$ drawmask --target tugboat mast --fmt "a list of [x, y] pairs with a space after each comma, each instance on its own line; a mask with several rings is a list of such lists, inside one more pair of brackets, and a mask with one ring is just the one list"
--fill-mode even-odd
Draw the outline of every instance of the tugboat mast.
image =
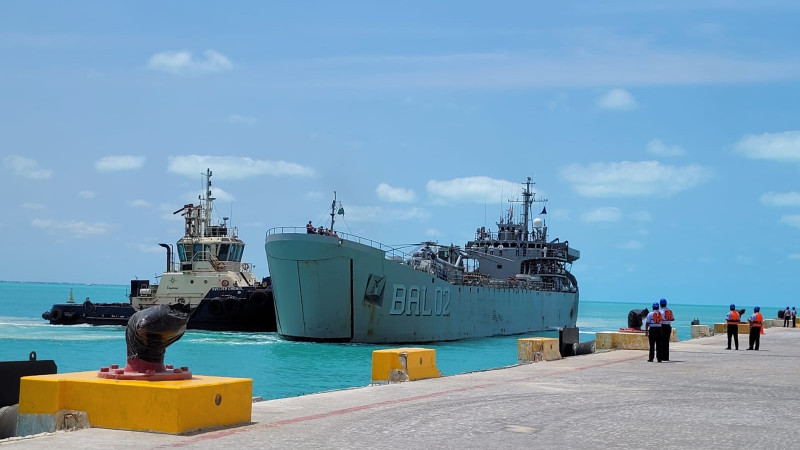
[[332, 232], [334, 228], [336, 201], [336, 191], [334, 191], [334, 196], [331, 207], [331, 214], [330, 212], [331, 220], [331, 224], [330, 229]]
[[212, 213], [212, 204], [215, 199], [212, 195], [211, 190], [211, 183], [210, 178], [212, 175], [212, 171], [208, 167], [206, 173], [204, 176], [206, 182], [206, 186], [205, 197], [202, 202], [204, 205], [204, 214], [203, 229], [201, 232], [201, 236], [206, 236], [206, 232], [211, 227]]

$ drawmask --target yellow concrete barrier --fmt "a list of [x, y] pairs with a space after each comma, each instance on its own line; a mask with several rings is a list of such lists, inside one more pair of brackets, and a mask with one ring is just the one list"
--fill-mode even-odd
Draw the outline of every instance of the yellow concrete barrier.
[[96, 371], [22, 377], [20, 387], [19, 421], [20, 435], [48, 431], [52, 417], [60, 410], [86, 411], [90, 424], [95, 427], [141, 431], [153, 431], [175, 434], [182, 434], [206, 428], [227, 426], [250, 422], [252, 403], [252, 379], [199, 376], [195, 375], [192, 379], [175, 381], [158, 381], [118, 380], [98, 378]]
[[[649, 338], [643, 333], [637, 333], [614, 331], [608, 332], [597, 332], [595, 341], [597, 349], [614, 349], [637, 350], [649, 350]], [[670, 339], [671, 342], [678, 342], [677, 332], [677, 328], [672, 328]]]
[[562, 359], [560, 352], [558, 338], [547, 338], [535, 337], [533, 338], [522, 338], [518, 339], [518, 364], [524, 364], [541, 361], [549, 361]]
[[[715, 333], [719, 333], [722, 334], [727, 333], [727, 323], [714, 323], [714, 329]], [[748, 322], [738, 323], [738, 334], [749, 334], [749, 326]]]
[[436, 366], [435, 349], [415, 348], [399, 348], [393, 349], [374, 350], [372, 354], [372, 383], [409, 381], [440, 377], [441, 375]]

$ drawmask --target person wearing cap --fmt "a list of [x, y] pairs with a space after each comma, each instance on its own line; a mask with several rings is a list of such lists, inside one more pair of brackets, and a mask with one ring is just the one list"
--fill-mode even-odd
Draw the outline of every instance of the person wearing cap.
[[754, 312], [748, 320], [750, 328], [749, 337], [749, 346], [747, 350], [759, 350], [760, 339], [760, 335], [762, 330], [763, 318], [762, 314], [760, 313], [760, 309], [759, 305], [754, 307]]
[[787, 306], [783, 313], [784, 323], [783, 327], [789, 327], [789, 325], [791, 318], [791, 311], [789, 306]]
[[661, 360], [665, 361], [669, 361], [669, 343], [671, 338], [672, 330], [671, 324], [674, 320], [674, 316], [672, 310], [668, 308], [666, 299], [661, 298], [659, 304], [662, 318], [661, 323], [661, 340], [658, 347], [661, 352]]
[[731, 339], [733, 338], [735, 344], [735, 348], [737, 351], [739, 346], [738, 339], [738, 325], [740, 322], [740, 317], [739, 313], [735, 310], [735, 304], [730, 304], [730, 311], [726, 314], [727, 332], [727, 350], [731, 350]]
[[662, 356], [660, 348], [661, 327], [662, 317], [659, 308], [659, 302], [654, 302], [652, 306], [653, 310], [647, 315], [645, 323], [645, 332], [648, 337], [649, 345], [649, 355], [648, 362], [652, 362], [654, 358], [654, 353], [659, 363], [662, 362]]

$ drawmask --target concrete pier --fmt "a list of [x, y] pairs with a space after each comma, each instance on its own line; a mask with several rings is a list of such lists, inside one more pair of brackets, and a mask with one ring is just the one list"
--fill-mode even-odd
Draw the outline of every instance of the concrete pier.
[[[107, 449], [112, 448], [365, 448], [392, 449], [413, 447], [442, 448], [716, 448], [733, 443], [749, 443], [762, 448], [795, 448], [797, 437], [785, 430], [800, 417], [800, 389], [796, 389], [796, 371], [800, 364], [800, 328], [771, 328], [761, 338], [761, 351], [746, 351], [746, 340], [740, 343], [741, 351], [725, 350], [726, 336], [718, 335], [672, 343], [670, 363], [648, 363], [646, 353], [635, 350], [617, 350], [495, 370], [402, 383], [376, 386], [253, 403], [252, 424], [187, 436], [110, 430], [94, 428], [2, 442], [3, 448]], [[658, 426], [658, 434], [648, 431]]]

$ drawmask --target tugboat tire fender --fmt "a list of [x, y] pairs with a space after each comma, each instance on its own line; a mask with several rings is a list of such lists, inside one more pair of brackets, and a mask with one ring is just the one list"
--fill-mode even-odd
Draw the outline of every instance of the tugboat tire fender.
[[241, 308], [241, 303], [238, 299], [234, 298], [227, 298], [224, 302], [224, 309], [226, 313], [230, 314], [234, 314], [238, 313]]
[[50, 320], [51, 324], [56, 324], [60, 323], [63, 317], [63, 311], [59, 309], [51, 309]]
[[218, 315], [222, 313], [223, 311], [223, 305], [221, 300], [217, 299], [214, 299], [209, 302], [208, 309], [210, 313], [214, 315]]
[[267, 294], [264, 292], [254, 292], [250, 298], [250, 300], [253, 306], [258, 308], [263, 306], [267, 300]]

